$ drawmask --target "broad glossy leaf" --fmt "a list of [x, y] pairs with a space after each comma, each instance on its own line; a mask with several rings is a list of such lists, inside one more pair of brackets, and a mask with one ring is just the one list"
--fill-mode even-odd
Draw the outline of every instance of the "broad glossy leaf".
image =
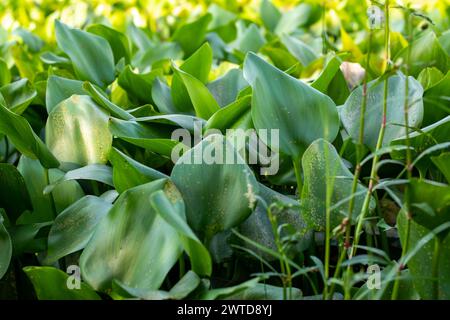
[[61, 102], [69, 98], [74, 94], [79, 95], [83, 95], [85, 93], [82, 87], [83, 83], [82, 81], [68, 79], [52, 75], [48, 78], [47, 82], [46, 93], [46, 106], [48, 114]]
[[442, 172], [446, 179], [449, 184], [450, 182], [450, 152], [445, 152], [447, 153], [442, 153], [441, 155], [434, 157], [430, 157], [433, 162], [439, 169]]
[[107, 40], [112, 50], [114, 56], [114, 60], [116, 64], [118, 63], [121, 58], [125, 58], [125, 63], [130, 63], [130, 47], [128, 39], [124, 34], [114, 29], [109, 27], [102, 24], [96, 24], [90, 25], [87, 29], [87, 31], [94, 34], [104, 38]]
[[298, 28], [309, 25], [316, 21], [320, 18], [320, 14], [321, 10], [319, 6], [312, 4], [306, 3], [302, 3], [297, 6], [289, 10], [282, 14], [274, 31], [279, 36], [283, 34], [290, 34]]
[[11, 221], [15, 222], [20, 215], [26, 210], [31, 210], [32, 206], [29, 194], [26, 187], [24, 178], [14, 165], [4, 163], [0, 163], [0, 208], [3, 208]]
[[136, 101], [140, 105], [153, 102], [151, 95], [153, 82], [159, 76], [163, 75], [163, 69], [155, 69], [147, 73], [141, 74], [135, 73], [131, 68], [131, 66], [127, 66], [120, 74], [118, 80], [119, 85], [125, 90], [127, 91], [128, 96]]
[[130, 113], [113, 103], [104, 96], [101, 91], [98, 90], [95, 86], [88, 82], [84, 82], [82, 87], [98, 105], [102, 107], [112, 115], [121, 119], [125, 120], [129, 120], [135, 118]]
[[165, 125], [159, 124], [154, 124], [150, 125], [139, 123], [133, 120], [129, 121], [125, 121], [113, 118], [111, 118], [109, 126], [111, 133], [116, 137], [135, 145], [165, 156], [170, 157], [172, 150], [179, 142], [171, 139], [171, 132]]
[[448, 72], [441, 80], [436, 82], [425, 91], [423, 96], [424, 104], [424, 113], [423, 126], [427, 126], [432, 124], [442, 119], [450, 114], [449, 100], [450, 98], [449, 92], [450, 90], [450, 72]]
[[243, 76], [242, 69], [232, 69], [224, 75], [207, 84], [207, 87], [214, 97], [217, 102], [221, 108], [233, 103], [236, 99], [240, 91], [248, 85]]
[[260, 6], [260, 15], [262, 20], [265, 27], [272, 32], [274, 31], [281, 17], [281, 13], [280, 12], [274, 4], [269, 0], [262, 0]]
[[232, 48], [239, 51], [240, 53], [244, 54], [250, 51], [254, 52], [258, 52], [263, 46], [266, 42], [258, 26], [252, 23], [248, 27], [241, 21], [237, 22], [238, 35], [236, 40], [231, 44]]
[[333, 56], [327, 63], [325, 67], [315, 81], [310, 85], [314, 88], [327, 95], [331, 97], [336, 104], [343, 104], [348, 97], [350, 93], [347, 82], [341, 69], [342, 58], [339, 56]]
[[72, 95], [71, 97], [58, 104], [49, 115], [47, 121], [46, 130], [47, 144], [54, 155], [66, 166], [75, 165], [101, 164], [106, 163], [108, 154], [112, 143], [112, 136], [108, 128], [108, 114], [106, 113], [94, 103], [90, 97], [79, 95]]
[[[413, 220], [422, 226], [426, 227], [430, 231], [438, 227], [444, 223], [450, 221], [450, 186], [432, 181], [426, 180], [412, 179], [409, 184], [410, 186], [410, 194], [412, 206], [412, 216]], [[449, 233], [447, 229], [440, 234], [444, 236]]]
[[36, 238], [41, 230], [50, 226], [53, 222], [49, 222], [41, 223], [19, 224], [15, 226], [11, 226], [8, 230], [10, 234], [13, 246], [13, 256], [19, 256], [25, 253], [33, 253], [33, 254], [44, 251], [46, 248], [46, 241], [45, 232], [43, 233], [45, 237]]
[[[254, 54], [249, 53], [244, 64], [244, 76], [253, 88], [252, 111], [252, 118], [256, 129], [274, 129], [279, 130], [280, 141], [279, 148], [282, 152], [296, 158], [300, 156], [311, 142], [319, 138], [323, 138], [330, 141], [334, 141], [339, 129], [339, 118], [335, 104], [330, 98], [299, 80], [290, 76], [266, 62]], [[270, 145], [273, 149], [277, 150], [276, 145]]]
[[281, 38], [282, 42], [293, 56], [305, 67], [309, 65], [318, 58], [318, 57], [312, 48], [299, 39], [292, 36], [286, 35], [282, 35]]
[[19, 115], [23, 113], [37, 95], [36, 91], [31, 83], [26, 79], [22, 79], [6, 85], [0, 88], [0, 93], [3, 97], [9, 110]]
[[402, 59], [404, 63], [407, 59], [407, 52], [410, 51], [409, 62], [410, 60], [409, 70], [409, 74], [416, 77], [424, 68], [434, 66], [444, 73], [448, 72], [448, 56], [442, 47], [433, 31], [428, 31], [423, 35], [421, 36], [409, 45], [409, 49], [405, 48], [399, 52], [395, 58], [395, 60]]
[[227, 106], [220, 109], [211, 116], [208, 121], [204, 128], [205, 132], [209, 129], [218, 129], [224, 132], [228, 129], [232, 128], [241, 119], [246, 116], [244, 115], [250, 114], [251, 99], [251, 95], [247, 95], [233, 102]]
[[178, 112], [178, 109], [174, 106], [171, 93], [171, 90], [169, 86], [159, 78], [156, 78], [153, 84], [152, 89], [152, 97], [155, 104], [160, 112], [165, 114], [176, 113]]
[[166, 175], [152, 168], [146, 166], [131, 158], [115, 148], [110, 151], [109, 160], [113, 166], [113, 179], [116, 190], [120, 193], [134, 187], [167, 177]]
[[9, 234], [4, 225], [3, 222], [4, 221], [2, 216], [0, 213], [0, 280], [4, 276], [8, 269], [12, 255], [12, 245], [11, 240]]
[[[318, 230], [324, 230], [326, 223], [326, 205], [327, 197], [330, 197], [330, 206], [331, 224], [333, 228], [340, 224], [344, 218], [348, 216], [350, 196], [352, 197], [351, 191], [352, 187], [353, 175], [345, 165], [333, 145], [323, 139], [319, 139], [311, 144], [305, 152], [302, 159], [302, 165], [304, 176], [304, 184], [301, 197], [302, 205], [302, 214], [311, 226]], [[354, 198], [354, 205], [352, 213], [352, 223], [354, 222], [361, 211], [367, 191], [365, 186], [358, 184]], [[370, 210], [375, 209], [375, 201], [371, 198]]]
[[185, 86], [191, 101], [194, 109], [197, 116], [206, 120], [220, 108], [213, 96], [202, 82], [190, 74], [183, 71], [173, 64], [172, 66], [175, 75], [179, 77]]
[[75, 180], [89, 180], [101, 182], [110, 186], [114, 186], [112, 178], [112, 168], [106, 165], [96, 164], [92, 164], [77, 169], [71, 170], [62, 175], [57, 179], [50, 184], [44, 189], [44, 193], [48, 193], [53, 192], [54, 188], [63, 183], [68, 181]]
[[435, 67], [428, 67], [424, 69], [423, 69], [418, 76], [417, 79], [421, 84], [425, 91], [435, 85], [444, 78], [444, 74], [438, 69]]
[[[234, 148], [223, 136], [215, 134], [207, 137], [201, 142], [187, 152], [179, 159], [174, 168], [171, 175], [172, 180], [180, 191], [186, 204], [187, 210], [187, 221], [200, 238], [210, 240], [215, 233], [232, 228], [246, 219], [250, 214], [255, 204], [255, 194], [259, 191], [254, 175]], [[226, 164], [225, 156], [234, 159], [234, 164]]]
[[43, 53], [42, 53], [40, 57], [42, 62], [49, 65], [59, 66], [63, 67], [67, 69], [72, 69], [72, 65], [71, 60], [63, 56], [60, 56], [52, 52], [48, 51], [47, 51]]
[[[184, 62], [179, 69], [189, 74], [199, 80], [204, 84], [207, 82], [212, 63], [213, 56], [211, 46], [207, 43], [205, 43], [187, 59]], [[172, 80], [171, 94], [174, 106], [181, 112], [188, 112], [192, 110], [193, 106], [184, 82], [177, 73], [175, 73]]]
[[[290, 252], [297, 253], [302, 251], [310, 246], [312, 238], [312, 234], [307, 226], [305, 221], [300, 212], [300, 205], [297, 200], [288, 197], [269, 188], [264, 185], [260, 184], [259, 189], [260, 195], [264, 200], [268, 206], [273, 205], [277, 207], [271, 209], [273, 215], [277, 219], [278, 227], [284, 224], [289, 224], [291, 229], [285, 228], [281, 235], [282, 237], [295, 234], [298, 242], [292, 245]], [[239, 233], [262, 246], [277, 252], [277, 250], [272, 225], [269, 219], [267, 208], [262, 202], [258, 202], [254, 212], [238, 227]], [[272, 261], [277, 259], [277, 258], [257, 248], [250, 243], [243, 241], [242, 245], [262, 257], [267, 261]]]
[[60, 270], [52, 267], [44, 267], [30, 266], [23, 269], [33, 284], [38, 300], [101, 300], [100, 296], [86, 284], [82, 282], [80, 289], [69, 289], [67, 284], [70, 282], [69, 275]]
[[149, 48], [140, 56], [137, 53], [134, 57], [132, 64], [138, 68], [142, 72], [149, 71], [151, 66], [159, 62], [166, 60], [177, 60], [182, 59], [183, 55], [183, 51], [178, 43], [171, 42], [155, 43]]
[[[404, 101], [405, 91], [405, 76], [400, 74], [389, 77], [388, 82], [387, 111], [385, 134], [382, 145], [386, 146], [392, 141], [405, 135]], [[382, 120], [382, 116], [384, 91], [384, 83], [378, 79], [368, 83], [367, 96], [367, 102], [365, 114], [365, 119], [370, 119], [370, 121], [365, 121], [363, 143], [373, 151], [377, 143]], [[348, 134], [356, 141], [359, 139], [360, 117], [362, 101], [362, 86], [360, 86], [351, 93], [340, 112], [341, 120]], [[408, 79], [409, 94], [408, 99], [408, 123], [409, 127], [416, 127], [420, 126], [423, 116], [423, 103], [422, 98], [423, 90], [420, 83], [410, 76]]]
[[[150, 203], [159, 215], [177, 231], [179, 235], [184, 249], [189, 257], [193, 271], [202, 276], [211, 276], [212, 268], [211, 258], [207, 249], [197, 237], [187, 224], [184, 210], [180, 213], [180, 208], [173, 204], [175, 195], [179, 195], [178, 191], [171, 183], [164, 192], [161, 190], [154, 192], [150, 197]], [[169, 186], [173, 188], [172, 192]]]
[[109, 42], [102, 37], [77, 29], [73, 29], [55, 19], [55, 29], [58, 46], [70, 57], [77, 75], [81, 80], [87, 80], [101, 87], [105, 87], [114, 80], [114, 57]]
[[185, 24], [179, 27], [174, 33], [172, 37], [172, 40], [179, 43], [183, 50], [186, 56], [190, 56], [194, 51], [198, 49], [203, 42], [205, 37], [208, 26], [212, 19], [212, 15], [208, 13], [197, 20], [193, 22]]
[[46, 186], [59, 179], [65, 173], [57, 169], [50, 169], [47, 174], [46, 169], [36, 160], [21, 156], [18, 166], [18, 169], [23, 176], [30, 196], [33, 208], [31, 213], [20, 216], [20, 223], [34, 223], [39, 222], [52, 221], [56, 215], [84, 195], [83, 191], [78, 183], [74, 181], [65, 182], [56, 187], [53, 193], [52, 197], [44, 193]]
[[108, 213], [112, 206], [110, 203], [100, 198], [92, 196], [85, 196], [70, 206], [57, 216], [50, 230], [48, 237], [48, 251], [45, 259], [47, 263], [52, 263], [69, 254], [75, 252], [84, 248], [92, 237], [96, 227], [102, 218]]
[[[431, 240], [422, 247], [411, 259], [408, 263], [408, 268], [410, 271], [414, 285], [421, 298], [426, 300], [433, 299], [433, 282], [431, 278], [432, 272], [432, 254], [435, 240]], [[439, 271], [438, 275], [439, 283], [439, 299], [450, 299], [450, 236], [447, 235], [441, 246], [441, 254], [439, 260]], [[412, 248], [431, 231], [412, 220], [411, 219], [410, 224], [409, 247]], [[401, 211], [397, 218], [397, 226], [402, 245], [406, 244], [406, 234], [407, 218], [405, 212]]]
[[135, 122], [146, 123], [164, 124], [176, 127], [180, 127], [193, 132], [195, 127], [200, 124], [204, 124], [206, 122], [202, 119], [198, 118], [194, 116], [179, 114], [171, 114], [169, 115], [159, 115], [135, 118]]
[[159, 215], [149, 203], [151, 194], [162, 189], [177, 209], [177, 213], [181, 214], [184, 209], [183, 200], [173, 187], [169, 187], [167, 180], [163, 179], [130, 189], [122, 193], [107, 216], [100, 222], [92, 238], [82, 254], [80, 260], [81, 271], [84, 280], [97, 290], [106, 290], [112, 286], [113, 278], [130, 287], [155, 290], [159, 288], [170, 270], [176, 262], [183, 249], [178, 232]]

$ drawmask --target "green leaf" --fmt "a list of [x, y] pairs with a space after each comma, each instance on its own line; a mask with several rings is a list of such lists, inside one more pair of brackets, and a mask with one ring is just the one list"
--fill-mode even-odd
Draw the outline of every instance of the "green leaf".
[[302, 3], [297, 6], [283, 13], [274, 31], [278, 35], [286, 34], [290, 34], [298, 28], [309, 25], [316, 21], [320, 18], [321, 9], [320, 6], [307, 3]]
[[114, 80], [114, 57], [109, 42], [102, 37], [77, 29], [73, 29], [62, 23], [58, 20], [55, 20], [55, 29], [58, 46], [71, 58], [76, 75], [82, 80], [87, 80], [101, 87], [105, 87]]
[[59, 184], [55, 189], [51, 197], [44, 193], [46, 186], [59, 179], [65, 173], [57, 169], [47, 170], [36, 160], [23, 156], [19, 159], [18, 169], [24, 178], [31, 200], [33, 207], [33, 211], [20, 217], [20, 224], [52, 221], [56, 215], [77, 200], [85, 195], [77, 181], [70, 181]]
[[160, 112], [165, 114], [176, 113], [178, 112], [177, 108], [174, 106], [171, 94], [171, 90], [169, 86], [159, 78], [155, 78], [152, 88], [152, 97], [156, 106]]
[[149, 48], [140, 56], [136, 54], [133, 60], [132, 64], [142, 71], [148, 71], [152, 65], [156, 64], [165, 60], [180, 60], [183, 56], [183, 52], [181, 48], [178, 43], [166, 42], [161, 43], [155, 43]]
[[309, 65], [318, 58], [318, 57], [311, 47], [307, 45], [299, 39], [292, 36], [286, 35], [282, 35], [281, 40], [282, 42], [293, 56], [305, 67]]
[[[246, 289], [230, 296], [226, 297], [227, 300], [284, 300], [284, 291], [283, 287], [279, 287], [267, 284], [258, 283], [254, 286]], [[292, 288], [287, 289], [291, 296], [291, 300], [301, 300], [303, 295], [301, 290], [297, 288], [292, 287]]]
[[197, 116], [206, 120], [220, 108], [213, 96], [202, 82], [190, 74], [185, 72], [180, 69], [174, 64], [172, 64], [172, 68], [174, 71], [174, 75], [178, 76], [183, 83], [186, 89], [194, 109]]
[[450, 183], [450, 152], [445, 152], [447, 153], [442, 153], [441, 155], [434, 157], [430, 157], [433, 162], [443, 174], [445, 177], [448, 183]]
[[15, 222], [20, 215], [26, 210], [32, 209], [32, 206], [29, 194], [26, 187], [24, 178], [14, 165], [4, 163], [0, 163], [0, 208], [3, 208], [11, 221]]
[[403, 59], [403, 64], [407, 59], [408, 50], [410, 51], [409, 56], [409, 74], [416, 77], [425, 68], [434, 66], [444, 73], [448, 72], [448, 56], [442, 47], [433, 31], [427, 31], [420, 37], [415, 40], [407, 47], [401, 50], [394, 59], [395, 60]]
[[46, 64], [50, 65], [63, 67], [70, 70], [72, 69], [72, 64], [69, 58], [57, 55], [55, 53], [47, 51], [47, 52], [42, 53], [40, 57], [42, 61]]
[[69, 276], [61, 270], [51, 267], [44, 267], [30, 266], [23, 269], [33, 284], [38, 300], [101, 300], [100, 296], [85, 283], [81, 283], [80, 289], [69, 289], [68, 284], [70, 281]]
[[107, 158], [112, 144], [112, 136], [108, 128], [108, 115], [94, 103], [90, 97], [79, 95], [72, 95], [71, 97], [63, 101], [56, 106], [49, 115], [47, 121], [46, 130], [47, 144], [55, 156], [66, 166], [70, 166], [74, 164], [84, 166], [90, 164], [103, 164], [107, 162]]
[[[438, 227], [444, 223], [450, 221], [450, 186], [432, 181], [415, 179], [412, 179], [409, 184], [410, 186], [410, 194], [412, 206], [412, 217], [414, 221], [430, 230], [430, 231]], [[441, 232], [444, 236], [448, 234], [448, 230]]]
[[[405, 135], [404, 101], [405, 91], [405, 76], [400, 74], [388, 78], [387, 112], [385, 133], [382, 146], [390, 145], [390, 142]], [[367, 104], [365, 114], [365, 119], [370, 119], [370, 121], [365, 121], [363, 143], [373, 151], [376, 146], [382, 121], [384, 94], [384, 85], [382, 80], [378, 79], [372, 81], [367, 84]], [[340, 114], [342, 123], [348, 134], [352, 137], [354, 141], [358, 141], [359, 137], [360, 119], [363, 91], [362, 86], [358, 86], [350, 95], [341, 110]], [[420, 126], [423, 116], [423, 103], [422, 98], [423, 90], [420, 84], [412, 77], [408, 77], [408, 116], [408, 127], [416, 127]]]
[[1, 58], [0, 59], [0, 87], [2, 87], [10, 83], [11, 79], [11, 74], [7, 64], [6, 61]]
[[69, 98], [73, 95], [81, 95], [85, 94], [85, 93], [82, 87], [83, 83], [82, 81], [68, 79], [52, 75], [48, 78], [47, 82], [46, 93], [46, 108], [49, 115], [55, 107], [61, 102]]
[[114, 57], [114, 61], [116, 65], [122, 57], [124, 58], [126, 64], [130, 63], [130, 47], [128, 39], [124, 34], [120, 32], [102, 24], [95, 24], [89, 26], [86, 30], [91, 33], [99, 36], [105, 38], [108, 42], [112, 50]]
[[[277, 248], [273, 231], [272, 225], [269, 218], [266, 205], [270, 207], [272, 205], [276, 206], [272, 210], [272, 214], [276, 219], [278, 226], [289, 224], [295, 231], [297, 243], [293, 244], [289, 252], [293, 254], [298, 253], [306, 249], [310, 246], [312, 238], [312, 233], [307, 226], [303, 217], [299, 214], [300, 206], [298, 201], [275, 191], [259, 183], [260, 195], [267, 205], [259, 201], [254, 212], [238, 228], [240, 234], [249, 239], [267, 248], [277, 252]], [[278, 258], [271, 255], [257, 248], [250, 243], [244, 241], [242, 245], [267, 261], [273, 261]], [[286, 227], [282, 232], [281, 237], [291, 235]]]
[[[190, 259], [193, 271], [202, 276], [211, 276], [212, 268], [211, 258], [207, 249], [200, 241], [190, 228], [186, 222], [186, 218], [183, 211], [180, 215], [179, 209], [171, 203], [175, 200], [169, 197], [173, 197], [172, 193], [178, 194], [178, 192], [172, 184], [171, 184], [166, 187], [165, 193], [161, 190], [153, 193], [150, 197], [150, 203], [159, 215], [177, 231], [184, 248]], [[174, 190], [172, 192], [169, 187], [170, 185]]]
[[247, 82], [245, 80], [241, 69], [232, 69], [226, 73], [226, 74], [207, 84], [207, 87], [221, 108], [226, 106], [234, 102], [238, 95], [241, 90], [248, 86]]
[[110, 119], [109, 129], [113, 135], [123, 140], [135, 145], [149, 150], [167, 157], [171, 157], [172, 150], [179, 142], [171, 139], [171, 131], [164, 125], [158, 124], [154, 124], [151, 126], [133, 121], [125, 121], [113, 118]]
[[425, 91], [423, 96], [424, 104], [424, 113], [423, 126], [427, 126], [432, 124], [442, 119], [450, 114], [450, 109], [448, 105], [448, 102], [450, 98], [449, 94], [450, 88], [450, 72], [448, 72], [441, 80], [435, 83]]
[[184, 205], [181, 197], [174, 188], [167, 189], [167, 180], [163, 179], [130, 189], [121, 194], [109, 213], [99, 224], [92, 238], [83, 252], [80, 259], [80, 263], [83, 279], [97, 290], [104, 290], [111, 288], [113, 278], [130, 287], [151, 290], [155, 290], [159, 288], [170, 270], [176, 262], [182, 251], [182, 246], [178, 232], [159, 215], [153, 207], [149, 205], [150, 196], [156, 191], [163, 190], [177, 209], [177, 213], [182, 213]]
[[[433, 294], [432, 265], [432, 255], [434, 244], [433, 240], [427, 243], [409, 260], [408, 265], [415, 288], [422, 299], [426, 300], [433, 299]], [[439, 271], [438, 275], [439, 283], [439, 299], [450, 299], [450, 236], [447, 236], [441, 245], [441, 254], [439, 260]], [[409, 242], [409, 247], [413, 248], [421, 239], [427, 235], [430, 231], [413, 220], [409, 221], [410, 225]], [[406, 242], [407, 216], [403, 210], [397, 215], [397, 226], [399, 233], [401, 244], [404, 246]]]
[[[305, 152], [302, 159], [302, 166], [304, 174], [304, 185], [301, 196], [302, 202], [302, 214], [309, 224], [317, 230], [324, 230], [326, 223], [327, 199], [329, 196], [330, 202], [329, 207], [331, 219], [331, 224], [332, 228], [338, 226], [348, 215], [350, 198], [354, 196], [354, 204], [351, 223], [355, 222], [362, 208], [365, 197], [367, 192], [367, 188], [359, 183], [354, 194], [351, 193], [352, 189], [353, 174], [347, 168], [337, 152], [333, 145], [323, 139], [319, 139], [311, 144]], [[375, 209], [375, 202], [372, 197], [369, 206], [370, 210]]]
[[327, 63], [325, 67], [320, 74], [314, 81], [311, 85], [314, 88], [327, 95], [331, 97], [336, 104], [344, 104], [350, 93], [347, 82], [345, 78], [343, 73], [340, 68], [343, 59], [339, 56], [333, 56]]
[[34, 53], [39, 52], [44, 45], [45, 44], [43, 40], [31, 32], [21, 27], [17, 27], [13, 32], [13, 34], [18, 36], [22, 38], [23, 43], [27, 46], [30, 51]]
[[[234, 148], [223, 136], [215, 134], [207, 137], [193, 148], [186, 152], [177, 162], [171, 174], [171, 178], [183, 196], [187, 209], [187, 221], [200, 238], [210, 240], [214, 234], [231, 228], [239, 224], [249, 216], [255, 204], [255, 194], [259, 190], [254, 175]], [[225, 164], [225, 157], [235, 160], [234, 164]]]
[[111, 209], [112, 205], [106, 201], [94, 196], [85, 196], [73, 204], [57, 216], [50, 230], [48, 237], [48, 251], [45, 259], [47, 263], [52, 263], [69, 254], [80, 250], [84, 248], [92, 237], [96, 227], [101, 220]]
[[210, 129], [217, 129], [225, 132], [226, 129], [230, 129], [242, 119], [246, 115], [250, 113], [251, 99], [251, 95], [247, 95], [233, 102], [229, 105], [220, 109], [211, 116], [207, 122], [204, 128], [205, 132]]
[[[184, 62], [179, 69], [189, 74], [197, 79], [204, 84], [207, 82], [212, 63], [213, 56], [211, 46], [207, 43], [205, 43], [187, 59]], [[193, 106], [188, 92], [184, 82], [177, 73], [175, 73], [172, 80], [171, 93], [174, 106], [181, 112], [188, 112], [192, 110]]]
[[219, 300], [227, 298], [242, 292], [251, 288], [253, 288], [257, 285], [261, 278], [253, 278], [242, 283], [238, 285], [230, 287], [213, 289], [202, 293], [197, 299], [204, 300]]
[[262, 0], [260, 6], [260, 15], [262, 20], [265, 27], [272, 32], [274, 31], [281, 17], [281, 13], [280, 12], [274, 4], [269, 0]]
[[23, 113], [37, 95], [36, 91], [30, 82], [26, 79], [22, 79], [6, 85], [0, 88], [0, 93], [3, 97], [9, 110], [19, 115]]
[[426, 90], [432, 87], [444, 78], [444, 74], [438, 69], [434, 67], [427, 67], [421, 71], [417, 79], [421, 84], [424, 89], [425, 90]]
[[129, 157], [117, 149], [113, 148], [110, 153], [109, 160], [113, 166], [113, 175], [114, 185], [117, 191], [121, 193], [131, 188], [167, 177], [166, 175], [152, 168], [146, 166]]
[[[253, 88], [252, 111], [252, 118], [256, 129], [274, 129], [279, 130], [279, 150], [295, 158], [299, 157], [311, 142], [319, 138], [323, 138], [330, 141], [334, 141], [339, 129], [339, 118], [335, 104], [330, 98], [315, 89], [277, 69], [254, 54], [248, 53], [244, 65], [244, 76]], [[265, 141], [272, 149], [277, 150], [277, 146], [269, 144]]]
[[95, 86], [88, 82], [84, 82], [82, 87], [98, 105], [102, 107], [112, 115], [121, 119], [126, 120], [130, 120], [134, 118], [130, 113], [113, 103], [104, 96], [101, 91], [98, 90]]
[[153, 82], [159, 76], [163, 75], [163, 69], [155, 69], [147, 73], [142, 74], [138, 74], [134, 72], [129, 65], [120, 73], [118, 80], [119, 85], [125, 90], [127, 91], [128, 97], [136, 100], [139, 105], [153, 102], [151, 95]]
[[241, 53], [244, 54], [251, 51], [254, 52], [258, 52], [263, 46], [266, 42], [262, 35], [260, 30], [255, 24], [251, 23], [248, 27], [241, 21], [237, 21], [238, 30], [238, 34], [237, 38], [231, 45], [231, 47], [237, 50]]
[[11, 239], [3, 223], [3, 218], [0, 213], [0, 280], [4, 276], [8, 269], [11, 260], [12, 254], [12, 244]]
[[75, 180], [89, 180], [101, 182], [110, 186], [114, 186], [112, 176], [112, 168], [106, 165], [95, 164], [90, 165], [69, 171], [61, 176], [61, 177], [52, 183], [47, 186], [44, 191], [45, 194], [53, 192], [54, 188], [63, 183], [68, 181]]
[[[421, 129], [413, 132], [409, 135], [409, 139], [410, 145], [413, 149], [412, 156], [414, 157], [424, 152], [431, 147], [441, 143], [447, 143], [450, 132], [450, 115], [439, 121]], [[405, 159], [407, 153], [403, 150], [397, 150], [399, 151], [393, 151], [390, 155], [395, 159]], [[391, 142], [391, 146], [400, 145], [406, 145], [406, 138], [407, 137], [403, 136]]]
[[195, 50], [197, 50], [204, 41], [208, 26], [212, 19], [212, 15], [208, 13], [197, 20], [190, 23], [184, 24], [177, 29], [172, 36], [172, 40], [179, 43], [183, 50], [186, 56], [190, 56]]

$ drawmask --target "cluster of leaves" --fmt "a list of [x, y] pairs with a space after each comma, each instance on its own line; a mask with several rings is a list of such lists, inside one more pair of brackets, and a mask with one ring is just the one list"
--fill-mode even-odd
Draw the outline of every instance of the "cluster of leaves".
[[[303, 2], [283, 11], [268, 0], [262, 0], [253, 18], [215, 4], [172, 25], [161, 19], [156, 30], [138, 27], [130, 21], [119, 30], [97, 17], [88, 19], [80, 30], [52, 17], [54, 40], [18, 27], [2, 39], [0, 52], [0, 298], [77, 299], [233, 299], [408, 298], [450, 298], [450, 239], [447, 232], [450, 225], [450, 144], [449, 73], [450, 35], [445, 11], [431, 20], [421, 12], [393, 4], [386, 9], [394, 14], [396, 28], [367, 29], [366, 5], [359, 2]], [[275, 175], [261, 174], [259, 165], [251, 165], [223, 136], [227, 129], [279, 129], [279, 143], [260, 141], [279, 153], [280, 169]], [[171, 139], [174, 131], [181, 128], [194, 133], [196, 122], [217, 133], [203, 138], [174, 164], [170, 155], [182, 142]], [[202, 150], [221, 144], [241, 160], [234, 164], [188, 162]], [[371, 291], [366, 284], [365, 265], [381, 265], [381, 290]], [[77, 279], [65, 273], [75, 265], [80, 267], [82, 284], [77, 290], [68, 285]]]

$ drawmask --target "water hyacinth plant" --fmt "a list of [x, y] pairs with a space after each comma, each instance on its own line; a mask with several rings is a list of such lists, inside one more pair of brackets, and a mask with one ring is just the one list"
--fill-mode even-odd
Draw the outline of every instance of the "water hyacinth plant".
[[335, 300], [390, 299], [450, 299], [450, 58], [449, 1], [265, 0], [223, 1], [58, 1], [5, 0], [0, 5], [0, 299], [148, 300], [219, 299]]

